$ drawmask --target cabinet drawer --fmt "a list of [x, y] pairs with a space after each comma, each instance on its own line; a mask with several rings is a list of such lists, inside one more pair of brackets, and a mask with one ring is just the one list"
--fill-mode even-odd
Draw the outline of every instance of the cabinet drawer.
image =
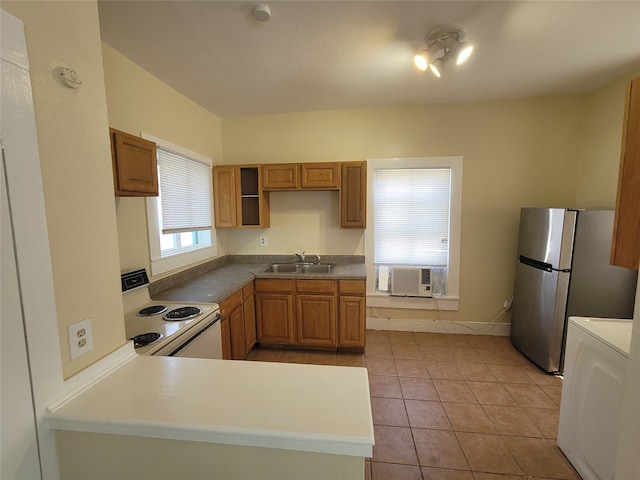
[[245, 300], [253, 295], [255, 290], [254, 283], [252, 280], [251, 282], [242, 287], [242, 296], [243, 300]]
[[336, 291], [335, 280], [296, 280], [296, 289], [297, 293], [327, 293], [334, 294]]
[[220, 312], [223, 317], [226, 316], [238, 306], [242, 303], [242, 291], [243, 290], [239, 289], [220, 303]]
[[364, 295], [366, 291], [366, 282], [363, 280], [339, 280], [339, 288], [340, 294], [359, 294]]
[[293, 280], [277, 279], [255, 279], [255, 288], [256, 292], [263, 292], [286, 293], [291, 294], [293, 290]]

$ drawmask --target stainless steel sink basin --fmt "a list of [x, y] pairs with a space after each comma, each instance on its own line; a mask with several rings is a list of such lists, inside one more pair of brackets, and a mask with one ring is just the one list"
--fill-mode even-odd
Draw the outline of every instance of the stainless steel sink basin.
[[325, 274], [332, 273], [334, 265], [332, 264], [323, 264], [301, 263], [274, 263], [265, 268], [264, 273], [308, 273]]

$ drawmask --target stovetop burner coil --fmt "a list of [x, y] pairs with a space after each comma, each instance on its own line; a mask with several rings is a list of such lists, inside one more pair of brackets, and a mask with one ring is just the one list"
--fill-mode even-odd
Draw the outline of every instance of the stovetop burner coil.
[[130, 338], [134, 343], [134, 347], [137, 348], [145, 346], [155, 342], [162, 338], [163, 334], [152, 332], [146, 333], [134, 336]]
[[166, 311], [167, 307], [163, 305], [154, 305], [142, 309], [136, 314], [139, 316], [150, 316], [157, 315]]
[[202, 313], [202, 309], [192, 306], [186, 306], [184, 307], [176, 308], [164, 314], [163, 319], [170, 321], [183, 320], [187, 319], [192, 318]]

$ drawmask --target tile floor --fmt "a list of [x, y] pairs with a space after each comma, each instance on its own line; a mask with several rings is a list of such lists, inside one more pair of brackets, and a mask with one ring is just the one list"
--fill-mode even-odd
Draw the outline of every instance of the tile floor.
[[365, 355], [256, 348], [248, 355], [250, 360], [357, 366], [366, 366], [369, 374], [372, 412], [376, 442], [372, 458], [366, 462], [366, 478], [373, 480], [577, 480], [581, 479], [557, 447], [556, 439], [562, 379], [544, 373], [519, 353], [510, 343], [508, 337], [380, 331], [368, 330]]

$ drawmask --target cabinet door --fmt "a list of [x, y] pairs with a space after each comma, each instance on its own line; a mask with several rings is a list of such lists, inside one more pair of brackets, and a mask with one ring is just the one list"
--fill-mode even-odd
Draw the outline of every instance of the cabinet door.
[[133, 135], [110, 128], [115, 192], [116, 196], [158, 196], [158, 183], [156, 149], [155, 143], [149, 141]]
[[340, 210], [340, 214], [341, 228], [366, 228], [366, 162], [349, 162], [341, 164]]
[[340, 185], [340, 163], [309, 163], [309, 164], [300, 164], [301, 189], [329, 190], [338, 190]]
[[229, 317], [227, 316], [220, 319], [221, 325], [222, 347], [223, 359], [232, 359], [231, 334], [230, 328]]
[[296, 299], [296, 336], [297, 344], [301, 345], [316, 346], [336, 346], [336, 305], [335, 296], [331, 295], [319, 295], [297, 294]]
[[262, 343], [271, 344], [289, 344], [293, 343], [293, 304], [292, 295], [282, 294], [256, 294], [256, 309], [258, 333], [258, 341]]
[[255, 297], [252, 295], [243, 301], [243, 312], [245, 328], [245, 353], [248, 353], [254, 346], [257, 340], [256, 312], [255, 307]]
[[215, 228], [224, 228], [235, 227], [237, 224], [237, 212], [236, 191], [235, 168], [232, 166], [214, 166], [213, 171], [214, 207]]
[[262, 175], [263, 177], [262, 186], [264, 190], [294, 190], [299, 188], [298, 164], [289, 163], [291, 164], [270, 164], [262, 166]]
[[623, 130], [618, 186], [611, 255], [611, 264], [631, 269], [638, 270], [640, 261], [640, 105], [640, 77], [635, 79], [629, 84], [627, 91]]
[[246, 355], [245, 332], [245, 328], [243, 316], [243, 310], [241, 304], [233, 310], [229, 316], [229, 320], [231, 335], [231, 343], [232, 359], [237, 360], [243, 360]]
[[365, 296], [345, 296], [341, 295], [339, 300], [340, 306], [339, 329], [339, 338], [338, 340], [339, 346], [350, 347], [361, 349], [365, 348]]

